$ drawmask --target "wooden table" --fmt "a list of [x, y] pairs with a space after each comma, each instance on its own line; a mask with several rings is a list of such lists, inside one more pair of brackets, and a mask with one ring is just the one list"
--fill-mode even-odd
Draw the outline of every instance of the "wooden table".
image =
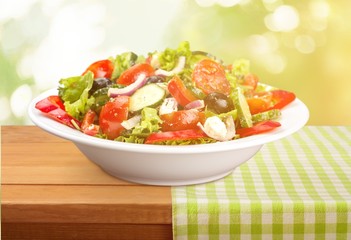
[[122, 181], [107, 174], [81, 154], [73, 143], [51, 135], [34, 126], [1, 126], [2, 153], [2, 220], [1, 227], [2, 239], [95, 239], [172, 239], [172, 211], [170, 187], [145, 186]]

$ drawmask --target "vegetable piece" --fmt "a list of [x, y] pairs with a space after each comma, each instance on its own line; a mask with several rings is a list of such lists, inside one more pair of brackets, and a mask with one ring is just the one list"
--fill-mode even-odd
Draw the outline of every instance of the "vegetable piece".
[[93, 63], [84, 71], [82, 75], [84, 75], [89, 71], [90, 71], [94, 74], [94, 78], [111, 78], [112, 73], [114, 66], [112, 62], [110, 60], [106, 59], [104, 60], [97, 61]]
[[259, 92], [254, 94], [252, 95], [254, 96], [249, 97], [246, 99], [249, 106], [249, 107], [251, 114], [255, 114], [266, 111], [271, 107], [272, 102], [272, 98], [273, 94], [270, 92]]
[[162, 102], [166, 95], [166, 91], [162, 88], [160, 87], [156, 84], [148, 84], [139, 89], [131, 96], [130, 101], [129, 110], [132, 112], [137, 112], [141, 110], [146, 107], [154, 107], [162, 103]]
[[125, 120], [127, 119], [128, 115], [129, 97], [127, 96], [119, 96], [115, 98], [114, 98], [103, 106], [100, 113], [99, 122], [100, 127], [102, 131], [102, 133], [106, 135], [108, 139], [112, 140], [118, 137], [123, 130], [124, 129], [121, 123]]
[[169, 81], [168, 86], [168, 90], [171, 95], [175, 98], [180, 105], [184, 107], [184, 106], [193, 101], [197, 100], [197, 98], [192, 94], [190, 90], [187, 89], [180, 78], [176, 75]]
[[139, 123], [141, 119], [141, 115], [136, 115], [131, 118], [122, 122], [121, 124], [125, 129], [129, 130], [133, 128]]
[[196, 110], [180, 110], [182, 111], [178, 111], [167, 114], [160, 115], [161, 121], [162, 119], [161, 130], [164, 131], [175, 131], [189, 129], [198, 129], [197, 125], [200, 121], [200, 123], [204, 123], [205, 121], [205, 116], [204, 112], [200, 112]]
[[125, 85], [129, 85], [135, 82], [139, 77], [139, 75], [143, 74], [146, 78], [150, 76], [154, 75], [154, 70], [152, 66], [150, 64], [146, 63], [139, 63], [141, 64], [137, 64], [124, 71], [117, 80], [117, 83], [120, 84]]
[[97, 89], [99, 90], [95, 91], [93, 95], [91, 96], [95, 99], [93, 105], [92, 103], [91, 109], [97, 113], [98, 114], [100, 113], [101, 109], [110, 99], [110, 98], [108, 95], [108, 87], [104, 87], [106, 88]]
[[292, 102], [296, 99], [296, 95], [294, 93], [287, 91], [279, 89], [275, 90], [273, 90], [271, 91], [272, 95], [272, 100], [273, 98], [274, 105], [270, 108], [267, 110], [274, 109], [281, 109], [283, 108]]
[[233, 139], [235, 135], [235, 124], [233, 119], [232, 116], [228, 116], [225, 120], [225, 122], [221, 122], [223, 121], [217, 116], [213, 116], [206, 119], [204, 126], [200, 123], [198, 123], [198, 125], [206, 134], [208, 136], [219, 141], [227, 141]]
[[110, 97], [114, 97], [122, 95], [129, 96], [131, 96], [133, 93], [146, 84], [147, 80], [146, 75], [143, 73], [141, 73], [134, 82], [127, 86], [123, 88], [109, 88], [108, 91], [108, 96]]
[[72, 128], [76, 128], [76, 126], [80, 127], [80, 122], [76, 119], [70, 116], [65, 110], [65, 108], [62, 101], [59, 96], [53, 95], [46, 98], [45, 98], [36, 103], [35, 108], [39, 110], [47, 116], [59, 122]]
[[241, 126], [246, 128], [248, 127], [252, 127], [252, 118], [249, 107], [244, 95], [243, 96], [242, 89], [239, 87], [237, 87], [234, 91], [232, 95], [232, 97], [234, 105], [238, 112], [239, 121]]
[[178, 62], [176, 66], [172, 70], [168, 71], [161, 69], [157, 69], [155, 72], [156, 75], [167, 76], [172, 76], [179, 73], [183, 70], [185, 66], [186, 60], [185, 56], [181, 56], [178, 58]]
[[204, 100], [196, 100], [194, 101], [193, 101], [187, 104], [184, 108], [185, 109], [195, 109], [199, 110], [204, 108], [205, 107], [205, 103]]
[[114, 67], [111, 78], [114, 81], [119, 78], [120, 75], [126, 70], [137, 63], [143, 62], [141, 61], [144, 60], [142, 56], [140, 57], [134, 53], [132, 52], [124, 52], [124, 53], [117, 55], [114, 61]]
[[112, 85], [112, 81], [110, 79], [106, 78], [96, 78], [95, 80], [94, 78], [93, 84], [90, 90], [89, 91], [89, 95], [93, 95], [96, 91], [102, 88], [108, 87]]
[[151, 133], [146, 139], [145, 144], [155, 144], [159, 142], [161, 142], [173, 140], [181, 141], [195, 139], [203, 138], [207, 137], [205, 133], [199, 129], [188, 129], [186, 130], [174, 131]]
[[252, 115], [252, 118], [253, 124], [264, 121], [269, 120], [273, 120], [279, 118], [281, 115], [281, 111], [278, 109], [270, 109], [272, 110], [267, 110], [269, 111], [262, 112]]
[[232, 100], [225, 95], [221, 93], [214, 92], [207, 95], [204, 100], [208, 110], [209, 110], [217, 114], [228, 112], [234, 109], [234, 106]]
[[[190, 50], [190, 46], [189, 42], [185, 41], [180, 43], [177, 49], [166, 48], [163, 52], [157, 53], [157, 52], [152, 54], [152, 56], [151, 63], [166, 71], [171, 71], [171, 70], [176, 68], [176, 67], [179, 63], [179, 59], [182, 55], [186, 60], [190, 58], [192, 54]], [[154, 63], [157, 62], [156, 64]]]
[[159, 131], [161, 122], [162, 122], [160, 118], [157, 113], [157, 110], [153, 108], [146, 107], [142, 109], [141, 114], [141, 119], [140, 123], [135, 126], [131, 134], [134, 135], [141, 137], [146, 137], [151, 133]]
[[217, 92], [222, 93], [226, 95], [230, 95], [230, 89], [231, 89], [229, 81], [227, 80], [225, 71], [222, 66], [218, 63], [210, 59], [204, 59], [196, 64], [192, 74], [192, 79], [196, 86], [202, 90], [205, 94], [209, 94], [213, 92]]
[[257, 123], [251, 127], [247, 128], [242, 128], [236, 129], [236, 133], [240, 135], [241, 138], [266, 132], [270, 131], [276, 128], [281, 126], [282, 125], [278, 122], [269, 120], [267, 121], [265, 121]]
[[242, 85], [248, 88], [253, 91], [254, 90], [256, 89], [257, 85], [259, 80], [257, 76], [251, 73], [249, 73], [245, 75]]
[[59, 95], [64, 102], [65, 109], [67, 113], [78, 120], [82, 120], [85, 114], [88, 110], [92, 106], [94, 102], [94, 98], [89, 96], [89, 92], [93, 85], [94, 77], [92, 72], [87, 72], [84, 76], [80, 76], [72, 77], [60, 80]]
[[99, 129], [100, 129], [99, 125], [94, 124], [95, 120], [97, 116], [97, 114], [93, 111], [89, 109], [89, 110], [85, 115], [82, 122], [81, 127], [81, 131], [86, 134], [92, 136], [94, 136], [99, 133]]

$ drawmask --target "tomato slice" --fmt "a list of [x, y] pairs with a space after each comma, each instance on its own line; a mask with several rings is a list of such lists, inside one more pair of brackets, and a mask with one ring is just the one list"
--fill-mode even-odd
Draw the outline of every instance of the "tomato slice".
[[255, 114], [266, 111], [271, 107], [272, 99], [273, 94], [270, 92], [257, 92], [259, 93], [255, 93], [252, 97], [246, 99], [249, 106], [250, 112], [251, 114]]
[[185, 130], [173, 131], [163, 132], [159, 132], [150, 134], [147, 138], [145, 142], [145, 144], [153, 144], [159, 142], [170, 140], [186, 140], [202, 138], [207, 136], [204, 132], [198, 129], [189, 129]]
[[257, 76], [251, 73], [250, 73], [246, 75], [245, 74], [244, 80], [242, 84], [243, 85], [250, 88], [250, 90], [255, 90], [258, 84], [259, 79], [258, 78]]
[[82, 75], [83, 75], [89, 71], [91, 71], [94, 75], [94, 79], [99, 78], [106, 78], [110, 79], [114, 68], [114, 65], [110, 60], [107, 59], [103, 60], [97, 61], [93, 63], [84, 71]]
[[141, 64], [137, 64], [124, 71], [117, 80], [117, 82], [118, 84], [127, 85], [134, 83], [140, 74], [145, 74], [147, 78], [148, 77], [154, 75], [154, 70], [152, 66], [150, 64], [146, 63], [139, 63]]
[[210, 59], [204, 59], [197, 63], [192, 74], [192, 79], [196, 86], [200, 89], [206, 94], [214, 92], [222, 93], [226, 95], [230, 95], [230, 84], [226, 77], [224, 68], [218, 63]]
[[277, 90], [271, 90], [273, 102], [274, 105], [270, 108], [268, 109], [281, 109], [283, 108], [292, 102], [296, 99], [296, 95], [294, 93], [287, 91], [279, 89]]
[[52, 95], [45, 98], [36, 103], [35, 108], [39, 110], [46, 115], [51, 118], [59, 122], [72, 128], [76, 128], [75, 125], [79, 127], [81, 125], [79, 121], [68, 114], [65, 110], [64, 104], [63, 103], [60, 97], [56, 95]]
[[164, 131], [174, 131], [190, 129], [197, 129], [197, 123], [199, 122], [203, 124], [204, 124], [205, 120], [205, 114], [204, 112], [200, 112], [196, 110], [180, 110], [182, 111], [177, 111], [167, 114], [160, 115], [161, 120], [163, 121], [161, 125], [161, 130]]
[[94, 124], [95, 120], [95, 119], [97, 116], [97, 115], [93, 110], [89, 109], [87, 113], [85, 115], [82, 121], [81, 128], [82, 132], [88, 135], [95, 136], [98, 132], [99, 134], [99, 125]]
[[123, 130], [124, 129], [122, 125], [121, 124], [123, 121], [127, 119], [128, 115], [129, 97], [127, 96], [118, 96], [111, 101], [107, 102], [102, 108], [100, 113], [99, 122], [100, 127], [102, 132], [106, 135], [108, 139], [114, 139], [118, 137]]
[[180, 78], [176, 75], [169, 81], [168, 86], [168, 90], [171, 95], [175, 98], [178, 103], [179, 104], [184, 107], [185, 106], [189, 103], [196, 100], [198, 99], [192, 94], [193, 93], [189, 90], [188, 90]]
[[256, 124], [252, 127], [246, 128], [242, 128], [236, 129], [236, 133], [240, 135], [240, 137], [245, 137], [262, 133], [270, 131], [276, 128], [281, 126], [281, 124], [280, 123], [275, 121], [267, 120], [268, 121], [263, 121]]

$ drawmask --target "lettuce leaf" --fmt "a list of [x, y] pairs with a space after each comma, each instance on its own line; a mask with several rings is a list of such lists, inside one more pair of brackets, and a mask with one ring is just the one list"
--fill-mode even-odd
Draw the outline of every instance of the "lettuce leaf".
[[227, 72], [226, 73], [226, 77], [230, 83], [232, 90], [234, 90], [237, 86], [239, 84], [243, 82], [244, 76], [250, 72], [250, 64], [249, 60], [243, 59], [238, 59], [240, 60], [236, 60], [232, 65], [231, 71]]
[[132, 130], [133, 131], [126, 131], [122, 133], [119, 137], [114, 140], [118, 141], [132, 143], [144, 143], [145, 140], [147, 136], [154, 132], [158, 132], [160, 128], [160, 125], [163, 121], [159, 118], [157, 110], [153, 108], [145, 107], [141, 112], [141, 119], [140, 123], [135, 126]]
[[118, 54], [114, 60], [113, 59], [114, 65], [114, 69], [112, 73], [111, 80], [114, 80], [118, 78], [122, 73], [123, 72], [132, 66], [138, 63], [145, 61], [145, 59], [143, 56], [139, 56], [132, 52], [126, 52], [119, 55]]
[[186, 140], [168, 140], [159, 142], [155, 142], [154, 144], [159, 145], [189, 145], [206, 144], [218, 142], [217, 140], [210, 138], [205, 137], [203, 138], [192, 139]]
[[158, 53], [158, 59], [160, 66], [160, 68], [164, 70], [169, 71], [175, 68], [175, 67], [178, 63], [178, 59], [181, 55], [186, 57], [186, 62], [192, 55], [192, 53], [190, 49], [190, 45], [188, 41], [184, 41], [179, 44], [179, 45], [177, 49], [166, 48], [163, 52]]
[[85, 114], [90, 108], [94, 101], [94, 97], [89, 97], [89, 91], [92, 87], [94, 79], [93, 73], [89, 71], [83, 76], [77, 76], [59, 80], [60, 85], [59, 88], [59, 95], [64, 102], [66, 112], [73, 117], [79, 120], [82, 120]]

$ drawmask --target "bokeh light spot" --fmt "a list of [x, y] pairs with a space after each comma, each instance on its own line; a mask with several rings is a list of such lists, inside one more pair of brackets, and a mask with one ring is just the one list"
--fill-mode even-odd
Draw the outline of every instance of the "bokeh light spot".
[[300, 21], [298, 12], [294, 7], [287, 5], [282, 5], [275, 9], [275, 11], [271, 14], [267, 15], [264, 20], [267, 28], [272, 31], [281, 32], [287, 32], [293, 30], [298, 27]]
[[11, 113], [10, 106], [8, 99], [5, 97], [1, 97], [0, 100], [0, 110], [1, 108], [0, 115], [0, 121], [3, 121], [10, 117]]
[[315, 51], [316, 45], [314, 40], [311, 36], [305, 35], [300, 35], [295, 38], [295, 46], [298, 51], [305, 54], [309, 54]]
[[30, 87], [26, 84], [20, 86], [12, 93], [11, 97], [10, 102], [11, 109], [14, 115], [18, 117], [22, 117], [27, 113], [27, 109], [30, 102], [32, 98], [32, 91]]

